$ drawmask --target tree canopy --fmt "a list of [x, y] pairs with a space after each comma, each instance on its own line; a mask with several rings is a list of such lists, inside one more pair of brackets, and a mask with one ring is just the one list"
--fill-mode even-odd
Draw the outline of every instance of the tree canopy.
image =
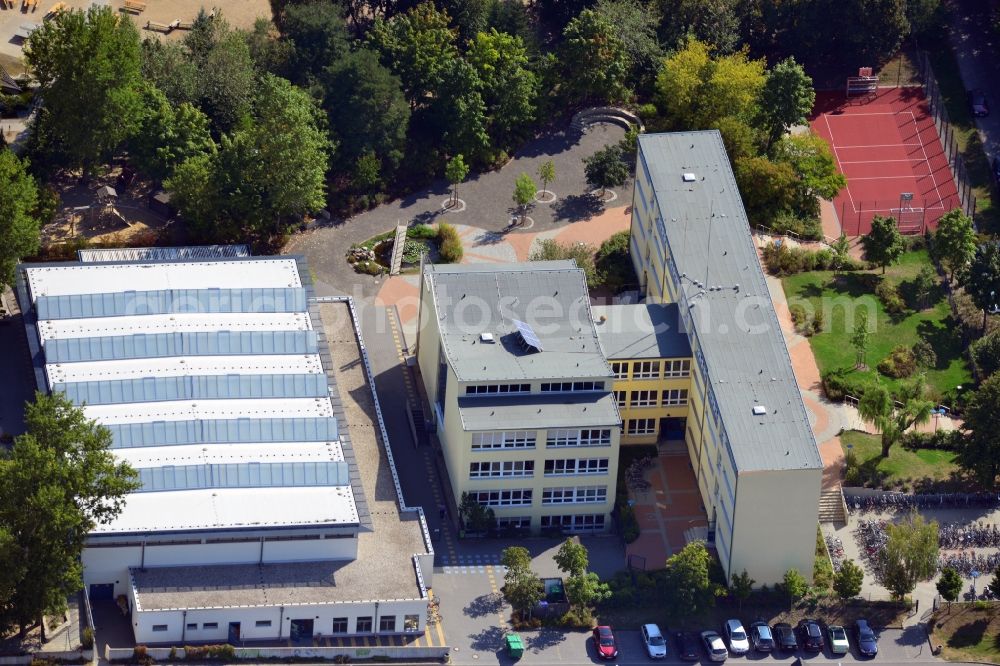
[[687, 544], [679, 551], [670, 557], [666, 562], [667, 576], [670, 582], [671, 604], [680, 616], [696, 616], [713, 606], [715, 597], [709, 573], [709, 564], [711, 556], [702, 541], [694, 541]]
[[[918, 375], [910, 380], [900, 383], [894, 396], [880, 381], [866, 387], [858, 405], [858, 410], [862, 417], [873, 422], [881, 434], [881, 454], [883, 458], [887, 457], [892, 446], [898, 442], [911, 426], [927, 423], [935, 403], [927, 398], [926, 380], [923, 375]], [[902, 407], [895, 407], [896, 400], [901, 403]]]
[[963, 445], [959, 452], [958, 463], [975, 477], [979, 484], [986, 488], [994, 488], [1000, 469], [1000, 392], [1000, 374], [993, 374], [981, 384], [968, 400], [963, 413]]
[[616, 144], [612, 144], [598, 151], [589, 157], [584, 158], [584, 169], [587, 182], [601, 189], [601, 196], [610, 187], [622, 186], [629, 177], [629, 170], [624, 160], [622, 148]]
[[946, 213], [938, 220], [938, 224], [932, 238], [932, 253], [949, 273], [949, 279], [953, 279], [957, 271], [964, 270], [971, 262], [975, 255], [977, 244], [977, 239], [972, 219], [966, 215], [961, 209], [956, 208]]
[[987, 313], [1000, 307], [1000, 243], [993, 241], [981, 245], [977, 247], [971, 263], [962, 276], [962, 286], [972, 299], [977, 308], [983, 310], [983, 329], [985, 330]]
[[884, 275], [887, 266], [896, 263], [905, 251], [905, 243], [894, 218], [876, 215], [872, 219], [870, 232], [861, 238], [861, 242], [866, 260], [871, 262], [881, 267]]
[[524, 136], [525, 129], [535, 120], [539, 90], [539, 79], [530, 68], [527, 50], [522, 39], [490, 28], [490, 32], [479, 32], [470, 43], [465, 56], [477, 76], [488, 122], [488, 132], [495, 144], [508, 147]]
[[768, 73], [760, 96], [760, 122], [767, 138], [766, 144], [768, 149], [784, 135], [792, 126], [804, 124], [815, 102], [815, 93], [812, 80], [806, 73], [804, 69], [792, 56], [776, 64]]
[[3, 241], [0, 245], [0, 290], [14, 282], [15, 268], [19, 260], [37, 251], [39, 246], [39, 222], [36, 212], [39, 196], [38, 190], [35, 180], [27, 171], [27, 164], [19, 159], [10, 149], [0, 148], [0, 237]]
[[563, 66], [563, 92], [572, 101], [615, 102], [625, 99], [627, 90], [627, 79], [630, 68], [630, 58], [625, 45], [614, 25], [604, 15], [586, 8], [567, 25], [564, 31], [560, 55]]
[[845, 601], [857, 596], [861, 593], [864, 575], [863, 569], [855, 563], [851, 558], [842, 563], [840, 570], [834, 574], [833, 587], [838, 596]]
[[934, 521], [928, 522], [918, 513], [912, 512], [901, 522], [886, 524], [887, 541], [881, 552], [883, 583], [896, 598], [901, 598], [913, 591], [919, 581], [931, 578], [936, 572], [938, 557], [938, 523]]

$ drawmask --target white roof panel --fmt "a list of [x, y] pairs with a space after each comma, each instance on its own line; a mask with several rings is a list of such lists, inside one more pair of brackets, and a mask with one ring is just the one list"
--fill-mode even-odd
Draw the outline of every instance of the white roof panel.
[[284, 418], [313, 418], [334, 416], [329, 398], [278, 398], [274, 399], [257, 399], [177, 401], [114, 404], [87, 406], [83, 408], [87, 417], [106, 425], [125, 423], [140, 423], [160, 421], [255, 418], [278, 415]]
[[177, 446], [115, 449], [115, 456], [136, 468], [154, 467], [172, 465], [217, 464], [248, 462], [345, 461], [340, 442], [302, 442], [300, 443], [222, 444], [179, 445]]
[[162, 333], [209, 331], [262, 331], [285, 330], [310, 330], [311, 324], [307, 313], [258, 313], [250, 315], [243, 313], [182, 313], [184, 314], [142, 315], [79, 319], [46, 320], [38, 322], [40, 335], [43, 341], [55, 338], [74, 338]]
[[109, 379], [130, 379], [157, 376], [183, 376], [237, 374], [279, 374], [322, 373], [322, 367], [318, 355], [248, 355], [244, 356], [206, 356], [182, 358], [175, 357], [53, 364], [46, 366], [51, 383], [94, 381]]

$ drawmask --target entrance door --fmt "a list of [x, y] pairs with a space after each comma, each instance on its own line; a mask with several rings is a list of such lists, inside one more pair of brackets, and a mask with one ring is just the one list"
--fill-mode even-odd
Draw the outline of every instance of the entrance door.
[[686, 424], [686, 417], [665, 417], [660, 420], [660, 440], [683, 440], [685, 436]]
[[241, 622], [230, 622], [229, 625], [228, 638], [228, 642], [235, 645], [241, 642]]
[[89, 595], [91, 602], [102, 601], [109, 601], [114, 599], [114, 584], [91, 584], [89, 587]]
[[313, 634], [313, 619], [292, 619], [290, 623], [290, 640], [295, 641], [311, 640]]

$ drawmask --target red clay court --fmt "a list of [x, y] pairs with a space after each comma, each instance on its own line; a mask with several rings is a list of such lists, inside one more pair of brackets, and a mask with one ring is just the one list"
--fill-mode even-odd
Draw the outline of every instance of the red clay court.
[[[961, 205], [957, 187], [936, 129], [929, 105], [921, 87], [880, 88], [874, 96], [847, 98], [843, 92], [818, 92], [810, 124], [813, 130], [827, 141], [848, 184], [833, 201], [843, 232], [851, 237], [869, 232], [872, 217], [877, 214], [896, 218], [903, 233], [919, 233], [935, 227], [938, 219], [946, 212]], [[908, 201], [903, 193], [912, 194]]]

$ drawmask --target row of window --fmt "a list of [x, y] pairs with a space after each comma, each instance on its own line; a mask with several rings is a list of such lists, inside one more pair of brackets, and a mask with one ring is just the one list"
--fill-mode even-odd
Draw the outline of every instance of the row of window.
[[[585, 514], [581, 515], [547, 515], [541, 516], [541, 528], [560, 528], [566, 531], [599, 531], [604, 529], [606, 517], [602, 514]], [[501, 529], [517, 529], [526, 530], [531, 528], [532, 521], [531, 517], [506, 517], [497, 519], [497, 526]]]
[[[475, 451], [503, 449], [525, 449], [534, 448], [536, 443], [536, 436], [535, 431], [505, 431], [477, 433], [473, 434], [471, 449]], [[611, 429], [561, 429], [548, 431], [546, 438], [546, 447], [562, 447], [611, 446]]]
[[677, 360], [653, 361], [620, 361], [612, 363], [612, 370], [616, 379], [628, 379], [631, 364], [631, 379], [658, 379], [663, 378], [686, 377], [690, 375], [691, 364], [690, 359], [675, 359]]
[[583, 429], [577, 430], [559, 429], [548, 431], [546, 443], [547, 447], [607, 446], [611, 445], [611, 429]]
[[625, 431], [627, 435], [649, 435], [656, 434], [656, 419], [650, 418], [644, 419], [631, 419], [626, 422], [626, 427]]
[[[529, 478], [534, 476], [535, 460], [519, 460], [517, 461], [479, 461], [470, 463], [469, 472], [470, 479], [498, 478]], [[547, 476], [568, 475], [607, 474], [609, 465], [609, 458], [586, 458], [582, 459], [568, 459], [546, 460], [544, 464], [544, 473]], [[655, 429], [655, 419], [647, 419], [652, 422]]]
[[[355, 634], [373, 633], [374, 620], [372, 616], [358, 616], [355, 621]], [[379, 632], [396, 632], [397, 626], [397, 617], [393, 615], [384, 615], [379, 617]], [[331, 634], [349, 634], [349, 618], [345, 617], [332, 618]], [[419, 615], [415, 614], [403, 615], [403, 631], [408, 632], [419, 631]], [[218, 630], [219, 622], [205, 622], [201, 624], [201, 630]], [[151, 627], [153, 632], [169, 632], [169, 624], [156, 624]], [[272, 627], [272, 620], [257, 620], [254, 626], [258, 628]], [[186, 623], [186, 631], [196, 631], [200, 628], [198, 622]]]
[[541, 392], [570, 392], [593, 391], [601, 391], [605, 390], [605, 383], [601, 381], [578, 381], [576, 382], [564, 382], [542, 383], [540, 388]]
[[[465, 395], [523, 394], [531, 392], [531, 384], [492, 384], [470, 385], [465, 387]], [[601, 391], [605, 390], [605, 381], [577, 381], [575, 382], [557, 382], [541, 383], [540, 392], [568, 392]]]
[[528, 393], [531, 393], [531, 384], [490, 384], [488, 385], [472, 385], [466, 386], [465, 395]]
[[[607, 499], [607, 486], [592, 486], [585, 487], [547, 488], [542, 491], [542, 505], [569, 504], [584, 504], [605, 503]], [[503, 489], [501, 490], [479, 491], [469, 494], [481, 506], [493, 507], [530, 506], [533, 501], [533, 489]], [[500, 527], [511, 527], [509, 523], [504, 524], [498, 523]]]
[[627, 407], [635, 408], [640, 407], [673, 406], [687, 405], [688, 399], [688, 389], [668, 389], [661, 392], [656, 390], [622, 391], [615, 391], [616, 402], [620, 408]]

